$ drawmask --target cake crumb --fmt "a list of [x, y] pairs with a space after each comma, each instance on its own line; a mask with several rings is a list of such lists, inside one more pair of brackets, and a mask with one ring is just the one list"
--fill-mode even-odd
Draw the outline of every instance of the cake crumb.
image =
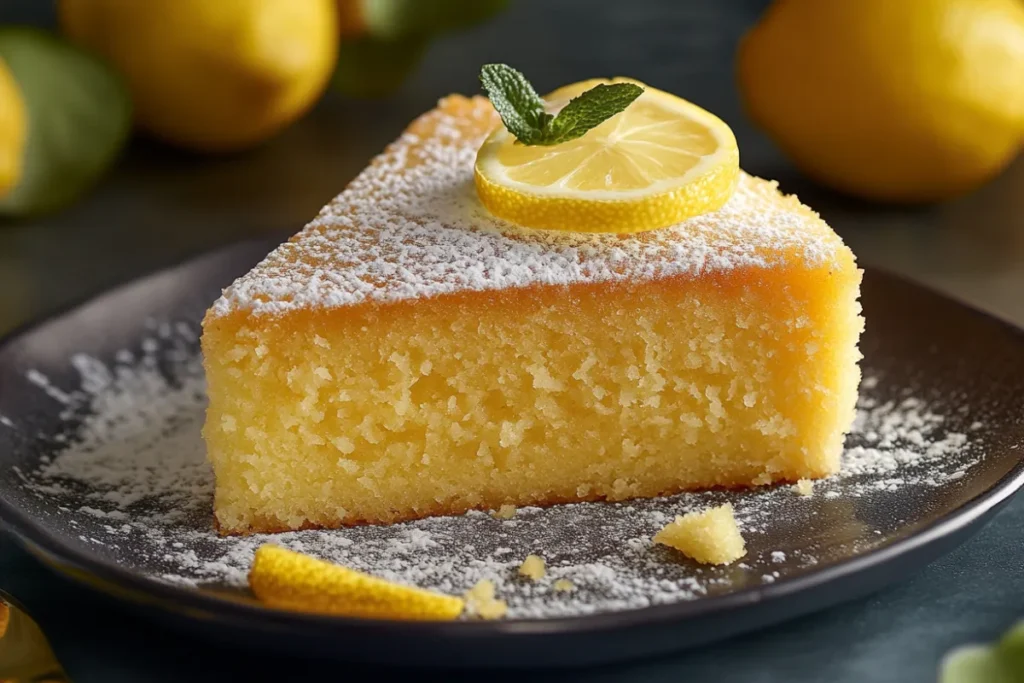
[[813, 496], [813, 492], [814, 482], [809, 479], [800, 479], [792, 486], [792, 490], [801, 496], [808, 497]]
[[515, 517], [517, 510], [516, 506], [509, 504], [502, 504], [498, 510], [492, 512], [492, 516], [497, 519], [511, 519]]
[[465, 604], [465, 614], [472, 616], [487, 620], [496, 620], [505, 616], [508, 609], [506, 601], [495, 598], [495, 583], [488, 579], [482, 579], [464, 594]]
[[525, 559], [518, 570], [519, 575], [529, 578], [533, 581], [537, 581], [543, 578], [546, 574], [545, 561], [540, 556], [533, 554], [529, 554]]
[[575, 586], [571, 580], [565, 579], [559, 579], [554, 582], [553, 586], [553, 590], [557, 592], [570, 592], [574, 590]]
[[680, 516], [660, 530], [653, 538], [654, 542], [677, 549], [685, 555], [703, 564], [730, 564], [746, 554], [745, 543], [736, 522], [731, 504], [727, 504]]

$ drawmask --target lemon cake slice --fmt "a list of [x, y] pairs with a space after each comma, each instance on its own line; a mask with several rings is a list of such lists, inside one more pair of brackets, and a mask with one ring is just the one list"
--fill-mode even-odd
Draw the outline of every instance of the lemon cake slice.
[[480, 144], [499, 120], [487, 99], [451, 96], [416, 121], [306, 227], [225, 291], [205, 317], [203, 343], [210, 401], [204, 433], [216, 478], [215, 517], [222, 533], [245, 533], [397, 521], [477, 509], [652, 496], [708, 487], [742, 487], [826, 476], [837, 470], [843, 437], [852, 422], [858, 380], [859, 272], [852, 253], [815, 213], [767, 182], [741, 173], [734, 193], [722, 209], [661, 230], [626, 235], [530, 230], [501, 221], [484, 209], [474, 192], [474, 160]]

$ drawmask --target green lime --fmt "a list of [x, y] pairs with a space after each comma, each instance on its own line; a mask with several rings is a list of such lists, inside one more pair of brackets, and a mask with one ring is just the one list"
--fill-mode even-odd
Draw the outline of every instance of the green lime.
[[996, 646], [996, 650], [1008, 672], [1015, 676], [1014, 681], [1024, 683], [1024, 620], [1021, 620], [1004, 635]]
[[492, 17], [508, 5], [508, 0], [349, 0], [349, 4], [357, 6], [355, 14], [361, 18], [362, 37], [342, 41], [332, 82], [334, 88], [345, 95], [362, 98], [377, 98], [392, 95], [417, 66], [433, 38], [446, 32], [468, 28]]
[[986, 646], [977, 645], [960, 647], [950, 652], [943, 661], [939, 679], [939, 683], [1015, 683], [1015, 679], [1007, 672], [1002, 661], [993, 648]]
[[405, 79], [417, 66], [429, 43], [427, 36], [412, 36], [399, 39], [381, 39], [366, 37], [340, 43], [337, 62], [332, 80], [332, 86], [344, 95], [359, 98], [376, 98], [390, 96], [400, 87]]
[[23, 93], [28, 113], [28, 136], [22, 176], [18, 184], [0, 202], [0, 214], [15, 215], [37, 214], [55, 210], [69, 203], [94, 184], [117, 157], [131, 130], [131, 99], [120, 79], [99, 60], [44, 31], [25, 27], [0, 27], [0, 56], [4, 59]]
[[393, 39], [414, 35], [430, 35], [467, 28], [488, 19], [502, 10], [509, 4], [507, 0], [363, 0], [363, 13], [369, 33], [378, 38]]

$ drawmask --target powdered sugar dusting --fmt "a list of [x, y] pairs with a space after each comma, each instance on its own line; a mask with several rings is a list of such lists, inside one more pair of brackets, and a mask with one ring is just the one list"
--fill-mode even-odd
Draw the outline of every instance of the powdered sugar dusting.
[[622, 280], [644, 280], [748, 268], [769, 268], [787, 261], [821, 266], [845, 246], [817, 215], [794, 199], [780, 197], [775, 184], [743, 174], [734, 196], [722, 210], [669, 228], [633, 235], [570, 233], [523, 229], [491, 216], [477, 199], [472, 179], [476, 151], [497, 119], [486, 100], [451, 97], [416, 122], [337, 197], [304, 230], [227, 289], [211, 310], [214, 317], [235, 310], [274, 314], [305, 307], [340, 307], [371, 301], [390, 302], [459, 292]]
[[[72, 360], [81, 377], [80, 386], [58, 390], [65, 397], [66, 442], [52, 459], [44, 457], [34, 471], [21, 474], [23, 489], [39, 503], [37, 512], [90, 548], [155, 579], [190, 589], [208, 586], [243, 588], [255, 548], [269, 541], [393, 580], [457, 594], [484, 578], [492, 579], [510, 608], [509, 618], [572, 616], [688, 600], [782, 580], [884, 544], [905, 532], [906, 521], [887, 512], [918, 490], [959, 485], [983, 458], [972, 441], [987, 429], [982, 416], [956, 416], [969, 433], [952, 429], [951, 415], [922, 397], [882, 398], [886, 383], [868, 372], [870, 390], [862, 396], [840, 475], [817, 483], [815, 497], [793, 496], [788, 485], [743, 492], [710, 492], [639, 501], [520, 508], [513, 519], [499, 520], [484, 512], [386, 526], [221, 538], [212, 530], [212, 480], [200, 434], [205, 409], [202, 372], [192, 327], [164, 329], [140, 349], [118, 354], [110, 365], [83, 355]], [[749, 551], [741, 563], [728, 567], [701, 567], [650, 541], [654, 533], [678, 514], [727, 501], [732, 502]], [[538, 582], [523, 580], [516, 570], [530, 552], [544, 557], [548, 574]], [[553, 585], [562, 578], [573, 582], [574, 591], [557, 591]], [[54, 389], [48, 382], [35, 382], [43, 392]]]

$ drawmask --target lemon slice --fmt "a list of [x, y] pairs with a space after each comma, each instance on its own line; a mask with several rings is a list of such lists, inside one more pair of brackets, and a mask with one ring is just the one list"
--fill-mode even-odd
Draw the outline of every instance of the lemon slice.
[[250, 588], [262, 602], [277, 608], [306, 612], [370, 618], [417, 620], [453, 620], [463, 612], [464, 601], [459, 598], [391, 582], [272, 545], [263, 545], [257, 549], [249, 577]]
[[[490, 212], [501, 218], [527, 227], [565, 231], [631, 233], [667, 227], [692, 217], [720, 209], [732, 194], [739, 176], [739, 156], [735, 137], [726, 123], [698, 106], [668, 93], [645, 86], [643, 94], [626, 109], [574, 141], [552, 146], [522, 146], [502, 125], [490, 134], [477, 154], [474, 179], [480, 199]], [[600, 83], [635, 82], [627, 79], [585, 81], [564, 87], [545, 97], [551, 112], [557, 111], [574, 97]]]

